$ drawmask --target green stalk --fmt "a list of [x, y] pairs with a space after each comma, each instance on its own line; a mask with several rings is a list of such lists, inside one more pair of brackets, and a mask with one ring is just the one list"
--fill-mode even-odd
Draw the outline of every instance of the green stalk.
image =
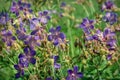
[[93, 1], [89, 0], [89, 1], [91, 4], [91, 11], [92, 13], [95, 12], [95, 7], [94, 9]]
[[[16, 63], [12, 60], [7, 56], [7, 57], [11, 63], [15, 64]], [[10, 54], [7, 50], [3, 49], [7, 54]]]
[[68, 18], [67, 22], [68, 32], [70, 40], [70, 47], [72, 55], [73, 57], [74, 55], [74, 53], [73, 46], [74, 48], [73, 44], [71, 31], [70, 24], [70, 20]]
[[89, 17], [89, 14], [87, 8], [83, 5], [82, 5], [84, 10], [85, 10], [87, 17]]

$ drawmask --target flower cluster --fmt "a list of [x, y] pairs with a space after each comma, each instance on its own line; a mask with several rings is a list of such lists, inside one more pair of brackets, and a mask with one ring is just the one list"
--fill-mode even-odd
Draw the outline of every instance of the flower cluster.
[[116, 7], [113, 2], [112, 0], [108, 0], [103, 4], [101, 10], [102, 8], [102, 11], [106, 10], [110, 10]]
[[55, 46], [60, 45], [63, 43], [63, 44], [66, 43], [65, 38], [65, 37], [64, 33], [60, 32], [61, 28], [60, 26], [55, 27], [57, 28], [52, 28], [49, 30], [50, 34], [48, 36], [48, 40], [52, 42]]
[[44, 12], [40, 11], [38, 14], [38, 17], [37, 18], [35, 17], [29, 20], [30, 22], [30, 29], [32, 30], [36, 29], [41, 26], [45, 26], [48, 22], [49, 19], [50, 21], [50, 15], [49, 17], [48, 11], [42, 11]]
[[92, 31], [94, 28], [94, 20], [89, 20], [88, 18], [84, 18], [81, 24], [80, 23], [80, 28], [84, 31], [86, 39], [87, 40], [92, 40], [92, 36], [91, 35]]
[[[114, 13], [112, 9], [115, 8], [115, 4], [110, 0], [106, 1], [102, 6], [102, 10], [104, 11], [105, 10], [106, 13], [105, 14], [103, 17], [103, 19], [104, 21], [110, 23], [108, 24], [112, 25], [118, 21], [117, 16], [117, 14], [115, 12]], [[106, 12], [107, 9], [109, 11]]]
[[106, 12], [105, 16], [103, 18], [104, 21], [110, 23], [108, 24], [112, 25], [118, 21], [118, 18], [116, 13], [112, 12]]
[[74, 69], [73, 70], [69, 69], [68, 71], [68, 75], [66, 79], [67, 80], [76, 80], [83, 77], [83, 73], [82, 72], [78, 72], [78, 66], [74, 66]]
[[57, 61], [59, 57], [60, 56], [53, 56], [54, 62], [54, 68], [56, 69], [60, 69], [61, 65], [58, 63], [57, 62]]
[[[70, 34], [70, 39], [72, 40], [69, 46], [66, 35], [62, 32], [61, 26], [52, 27], [50, 26], [55, 25], [61, 20], [65, 18], [56, 17], [59, 19], [50, 19], [55, 17], [57, 16], [55, 15], [60, 13], [55, 10], [51, 10], [51, 9], [55, 7], [50, 7], [50, 10], [47, 10], [37, 12], [36, 14], [32, 13], [31, 4], [24, 0], [16, 0], [18, 1], [13, 1], [10, 8], [11, 13], [9, 15], [5, 12], [1, 12], [0, 15], [0, 26], [4, 27], [0, 30], [0, 43], [3, 43], [5, 46], [0, 45], [0, 49], [3, 47], [3, 48], [0, 52], [4, 53], [11, 53], [13, 54], [8, 54], [2, 55], [0, 53], [0, 59], [5, 58], [7, 58], [2, 60], [5, 61], [9, 60], [12, 64], [9, 65], [15, 67], [11, 67], [9, 68], [13, 68], [17, 71], [15, 74], [15, 78], [21, 78], [31, 80], [35, 79], [42, 80], [58, 80], [56, 79], [65, 80], [75, 80], [82, 79], [84, 76], [84, 79], [104, 79], [102, 78], [104, 77], [100, 75], [108, 74], [110, 69], [112, 68], [108, 68], [109, 67], [109, 62], [116, 61], [120, 57], [119, 53], [117, 49], [117, 41], [116, 32], [115, 32], [110, 28], [117, 24], [118, 19], [119, 21], [118, 16], [112, 9], [116, 7], [112, 1], [113, 0], [108, 0], [102, 5], [102, 9], [105, 13], [104, 17], [100, 15], [100, 19], [91, 19], [89, 18], [93, 16], [88, 16], [88, 18], [83, 18], [81, 24], [79, 26], [83, 31], [84, 32], [83, 36], [79, 36], [81, 40], [77, 39], [75, 43], [75, 48], [73, 45], [74, 41], [73, 34]], [[75, 9], [71, 6], [66, 3], [67, 2], [59, 2], [62, 4], [54, 6], [60, 8], [60, 12], [65, 11], [66, 12], [62, 14], [66, 19], [70, 19], [70, 21], [68, 20], [68, 25], [66, 22], [65, 25], [69, 26], [73, 24], [74, 26], [74, 21], [72, 24], [70, 23], [74, 19], [75, 23], [81, 21], [81, 20], [76, 19], [76, 17], [73, 13]], [[85, 6], [89, 4], [89, 2], [92, 7], [90, 12], [93, 13], [96, 11], [94, 8], [95, 5], [92, 4], [92, 1], [85, 2], [85, 0], [81, 0], [86, 3], [84, 4], [86, 5], [82, 4], [83, 8], [83, 10], [87, 10]], [[101, 22], [102, 24], [101, 20], [103, 20], [107, 24], [102, 23], [110, 27], [105, 27], [100, 24]], [[42, 0], [44, 1], [40, 1], [45, 5], [50, 1], [45, 0], [46, 1]], [[116, 73], [118, 73], [116, 70], [114, 75], [116, 78]], [[73, 65], [73, 69], [67, 69], [71, 67]], [[82, 1], [80, 0], [76, 0], [77, 2], [81, 2]], [[78, 67], [81, 67], [80, 72], [78, 68]], [[12, 50], [8, 52], [7, 51], [7, 49]], [[50, 3], [55, 3], [51, 0]], [[29, 73], [24, 73], [29, 70]], [[73, 6], [74, 2], [70, 4]], [[99, 27], [103, 27], [102, 29], [99, 29]], [[50, 59], [52, 62], [52, 64], [50, 64]], [[34, 67], [32, 70], [32, 65], [34, 65]], [[15, 46], [18, 50], [14, 49]], [[80, 66], [74, 66], [74, 65], [78, 65], [79, 64]], [[80, 45], [77, 48], [76, 45]], [[4, 67], [5, 66], [4, 61], [3, 63]], [[67, 74], [63, 73], [66, 71]], [[109, 74], [109, 75], [113, 75], [114, 73], [113, 74]], [[13, 73], [14, 75], [14, 71], [12, 71]], [[68, 28], [72, 28], [72, 25], [71, 27]], [[17, 44], [19, 47], [16, 46]], [[84, 65], [80, 64], [83, 63]], [[97, 23], [98, 20], [99, 23]], [[31, 71], [34, 70], [34, 72]], [[109, 78], [109, 76], [106, 77]], [[42, 10], [45, 8], [41, 9]], [[17, 55], [17, 60], [16, 58]]]
[[20, 54], [18, 58], [19, 58], [19, 63], [15, 65], [14, 64], [15, 69], [19, 72], [15, 75], [16, 78], [20, 78], [19, 77], [24, 75], [24, 68], [28, 67], [30, 63], [35, 64], [36, 63], [36, 59], [34, 57], [36, 53], [36, 51], [31, 48], [27, 47], [25, 47], [24, 50], [24, 54], [22, 53]]
[[9, 18], [8, 13], [2, 12], [0, 14], [0, 24], [3, 25], [4, 25], [8, 22]]
[[8, 30], [5, 29], [1, 31], [2, 40], [5, 44], [6, 43], [7, 46], [12, 46], [12, 45], [16, 39], [15, 36], [13, 36], [12, 32]]
[[31, 5], [31, 4], [24, 2], [23, 2], [20, 0], [18, 0], [18, 2], [13, 1], [12, 4], [11, 9], [10, 7], [11, 12], [15, 13], [17, 17], [18, 15], [19, 17], [20, 11], [22, 11], [25, 16], [27, 13], [31, 13], [32, 12]]

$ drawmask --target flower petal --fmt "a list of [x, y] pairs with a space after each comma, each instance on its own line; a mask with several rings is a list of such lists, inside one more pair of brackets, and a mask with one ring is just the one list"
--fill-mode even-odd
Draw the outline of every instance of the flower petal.
[[83, 77], [83, 73], [82, 72], [78, 72], [80, 73], [77, 73], [78, 78], [82, 78]]
[[35, 58], [31, 58], [30, 61], [30, 63], [35, 64], [36, 63], [36, 59]]
[[76, 74], [78, 71], [78, 66], [74, 66], [74, 73]]

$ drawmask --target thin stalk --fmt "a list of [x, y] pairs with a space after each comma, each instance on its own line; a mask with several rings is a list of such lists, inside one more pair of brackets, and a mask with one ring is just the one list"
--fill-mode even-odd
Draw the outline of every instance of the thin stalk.
[[[15, 64], [16, 63], [12, 60], [7, 56], [7, 57], [11, 63]], [[3, 49], [8, 55], [9, 53], [7, 50]]]
[[89, 14], [87, 8], [83, 5], [82, 5], [84, 10], [85, 10], [87, 17], [89, 17]]
[[71, 31], [70, 24], [70, 20], [67, 20], [67, 24], [69, 37], [71, 42], [70, 43], [71, 48], [70, 46], [71, 51], [73, 57], [74, 55], [73, 44]]
[[91, 9], [92, 13], [95, 12], [95, 7], [94, 9], [93, 1], [89, 0], [89, 1], [91, 5]]

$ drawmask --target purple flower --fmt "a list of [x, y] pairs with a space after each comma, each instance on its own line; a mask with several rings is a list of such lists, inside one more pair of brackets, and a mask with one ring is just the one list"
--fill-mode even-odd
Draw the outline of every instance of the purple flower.
[[57, 62], [57, 61], [59, 57], [60, 56], [53, 56], [54, 62], [54, 68], [56, 69], [60, 69], [61, 65], [58, 63]]
[[116, 45], [115, 34], [116, 33], [112, 32], [109, 28], [106, 28], [103, 33], [104, 39], [106, 41], [106, 45], [110, 47], [108, 48], [113, 48], [114, 46], [114, 49]]
[[104, 21], [110, 23], [108, 24], [112, 25], [117, 22], [118, 18], [117, 14], [113, 12], [106, 12], [105, 16], [103, 18]]
[[84, 18], [81, 24], [80, 23], [80, 28], [82, 28], [85, 34], [90, 34], [90, 30], [94, 29], [94, 24], [93, 26], [94, 22], [93, 20], [88, 20], [88, 18]]
[[15, 13], [17, 17], [20, 13], [21, 10], [24, 14], [25, 16], [27, 13], [31, 13], [32, 11], [31, 7], [30, 9], [31, 5], [28, 3], [23, 2], [20, 0], [17, 2], [13, 1], [12, 5], [10, 11], [11, 9], [11, 12]]
[[4, 12], [1, 12], [0, 15], [0, 24], [3, 25], [4, 25], [8, 22], [9, 18], [8, 14]]
[[47, 34], [45, 31], [46, 30], [42, 27], [38, 27], [38, 28], [32, 31], [31, 34], [32, 35], [33, 35], [38, 37], [40, 41], [46, 40]]
[[12, 46], [12, 45], [15, 39], [16, 41], [16, 39], [12, 34], [12, 32], [8, 30], [8, 31], [4, 29], [4, 30], [1, 31], [2, 41], [6, 43], [7, 46]]
[[112, 57], [112, 55], [110, 54], [107, 55], [107, 60], [110, 60]]
[[32, 13], [31, 4], [30, 3], [22, 2], [22, 6], [21, 9], [23, 12], [25, 16], [27, 13]]
[[24, 54], [20, 54], [18, 58], [19, 58], [19, 63], [23, 65], [24, 67], [28, 67], [29, 65], [29, 63], [35, 64], [36, 63], [36, 59], [34, 57], [36, 53], [36, 51], [28, 47], [25, 47], [24, 50]]
[[89, 18], [84, 18], [81, 24], [80, 23], [80, 28], [82, 28], [85, 34], [86, 40], [93, 40], [92, 36], [91, 35], [91, 30], [95, 29], [94, 28], [94, 21], [92, 20], [87, 19]]
[[16, 30], [16, 33], [19, 40], [23, 40], [23, 41], [27, 39], [28, 35], [26, 33], [26, 29], [22, 26], [20, 26], [20, 28]]
[[64, 3], [63, 1], [60, 6], [61, 7], [65, 7], [66, 5], [65, 1]]
[[107, 28], [105, 28], [103, 32], [99, 30], [97, 30], [95, 34], [93, 36], [94, 40], [97, 40], [102, 42], [105, 43], [109, 50], [114, 50], [116, 45], [115, 32], [112, 32], [111, 29]]
[[14, 68], [18, 71], [15, 75], [15, 78], [20, 78], [18, 77], [24, 76], [24, 66], [21, 64], [16, 64], [15, 66], [14, 64]]
[[115, 7], [114, 3], [110, 0], [107, 0], [102, 6], [102, 11], [106, 10], [110, 10]]
[[96, 30], [96, 32], [93, 36], [93, 39], [95, 40], [102, 41], [106, 41], [104, 39], [103, 32], [99, 30]]
[[65, 40], [65, 34], [61, 32], [60, 33], [61, 27], [59, 26], [55, 27], [57, 28], [52, 28], [49, 30], [50, 34], [48, 36], [48, 40], [53, 42], [53, 43], [55, 46], [61, 43], [66, 43], [64, 42]]
[[74, 69], [73, 70], [69, 69], [68, 71], [68, 75], [66, 79], [67, 80], [77, 80], [78, 78], [82, 78], [83, 77], [83, 73], [79, 72], [78, 71], [78, 66], [74, 66]]
[[34, 48], [36, 46], [40, 46], [40, 42], [39, 37], [40, 36], [28, 35], [27, 39], [24, 41], [25, 45], [30, 46], [28, 47]]
[[50, 16], [48, 15], [48, 11], [42, 11], [44, 12], [39, 12], [39, 20], [41, 24], [47, 24], [48, 20], [50, 20]]
[[46, 78], [46, 80], [53, 80], [51, 79], [53, 78], [50, 77]]
[[40, 26], [39, 19], [35, 18], [34, 18], [30, 20], [30, 30], [34, 30]]
[[20, 0], [17, 2], [13, 1], [12, 4], [11, 9], [10, 7], [11, 12], [15, 13], [17, 17], [19, 14], [19, 10], [20, 12], [22, 2]]

